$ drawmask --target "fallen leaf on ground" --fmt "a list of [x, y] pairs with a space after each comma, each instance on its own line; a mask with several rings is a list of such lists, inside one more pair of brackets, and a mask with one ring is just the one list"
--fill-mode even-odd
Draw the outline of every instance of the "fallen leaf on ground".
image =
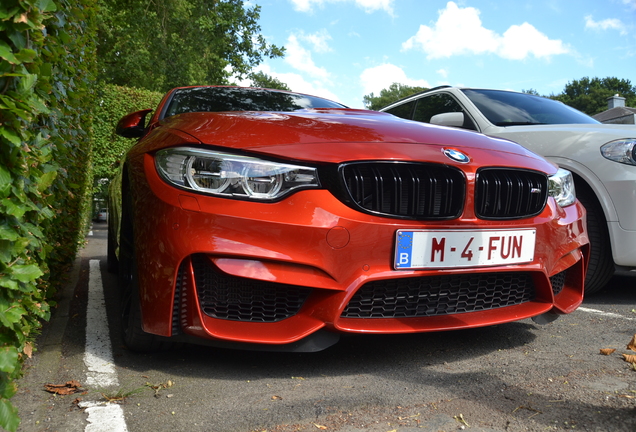
[[630, 363], [636, 363], [636, 355], [623, 354], [624, 360]]
[[600, 353], [604, 355], [610, 355], [616, 351], [616, 349], [610, 348], [603, 348], [605, 349], [600, 349]]
[[453, 418], [464, 425], [468, 427], [469, 427], [468, 423], [466, 421], [463, 416], [463, 414], [459, 414], [458, 416], [454, 416]]
[[270, 399], [275, 400], [281, 400], [284, 399], [280, 396], [275, 395]]
[[48, 392], [57, 394], [62, 395], [66, 395], [73, 394], [81, 390], [81, 385], [77, 380], [67, 381], [65, 384], [45, 384], [44, 388]]
[[627, 344], [627, 349], [629, 349], [633, 351], [636, 351], [636, 333], [632, 338], [628, 345]]
[[31, 342], [27, 342], [24, 347], [23, 349], [23, 353], [29, 358], [32, 358], [33, 351], [33, 347]]
[[317, 428], [322, 430], [326, 430], [327, 428], [326, 426], [315, 424], [317, 423], [313, 423], [313, 425]]
[[160, 390], [169, 388], [173, 386], [174, 384], [175, 383], [170, 380], [169, 380], [165, 383], [161, 383], [154, 385], [148, 382], [145, 384], [148, 388], [149, 387], [155, 391], [155, 397], [159, 397], [159, 394]]

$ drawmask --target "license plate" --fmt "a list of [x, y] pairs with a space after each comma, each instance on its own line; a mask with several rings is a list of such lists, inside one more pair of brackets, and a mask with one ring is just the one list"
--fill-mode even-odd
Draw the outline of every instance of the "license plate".
[[522, 230], [483, 230], [473, 231], [451, 230], [398, 230], [396, 234], [396, 248], [394, 264], [394, 269], [477, 267], [524, 263], [533, 261], [536, 237], [536, 230], [532, 229]]

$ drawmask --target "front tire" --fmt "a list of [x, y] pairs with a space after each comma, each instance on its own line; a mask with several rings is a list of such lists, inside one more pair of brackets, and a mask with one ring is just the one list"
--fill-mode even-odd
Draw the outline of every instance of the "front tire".
[[586, 185], [577, 185], [577, 197], [586, 209], [587, 215], [587, 229], [590, 242], [590, 258], [585, 283], [585, 294], [588, 295], [598, 292], [605, 287], [613, 275], [615, 270], [606, 218], [600, 205], [592, 190]]
[[168, 342], [166, 338], [151, 334], [143, 331], [137, 265], [135, 253], [134, 236], [132, 218], [132, 207], [130, 197], [126, 194], [127, 198], [124, 202], [122, 208], [122, 222], [119, 246], [119, 283], [121, 291], [120, 296], [121, 332], [123, 341], [127, 348], [135, 352], [153, 352], [171, 348], [172, 344]]

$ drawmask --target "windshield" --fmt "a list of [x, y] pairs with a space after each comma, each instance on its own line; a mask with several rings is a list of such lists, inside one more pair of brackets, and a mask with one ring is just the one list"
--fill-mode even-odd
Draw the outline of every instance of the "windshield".
[[540, 124], [598, 124], [599, 122], [583, 113], [560, 102], [550, 99], [523, 93], [494, 90], [486, 90], [464, 89], [464, 93], [491, 123], [497, 126], [533, 125]]
[[215, 112], [238, 111], [292, 111], [316, 108], [346, 108], [345, 106], [325, 99], [306, 95], [263, 89], [228, 87], [195, 87], [179, 89], [174, 92], [164, 112], [162, 118], [188, 112]]

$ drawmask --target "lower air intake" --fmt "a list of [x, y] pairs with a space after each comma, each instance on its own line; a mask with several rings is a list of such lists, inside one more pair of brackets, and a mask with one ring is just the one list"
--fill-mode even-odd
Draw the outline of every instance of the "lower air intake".
[[257, 322], [276, 322], [291, 317], [297, 313], [311, 292], [311, 288], [255, 280], [227, 275], [219, 271], [212, 265], [206, 255], [192, 255], [192, 261], [198, 298], [202, 309], [205, 314], [215, 318], [238, 321]]
[[506, 273], [495, 273], [417, 277], [369, 282], [359, 289], [341, 315], [345, 318], [393, 318], [426, 317], [480, 311], [505, 307], [532, 301], [535, 297], [535, 287], [530, 273], [510, 272]]

